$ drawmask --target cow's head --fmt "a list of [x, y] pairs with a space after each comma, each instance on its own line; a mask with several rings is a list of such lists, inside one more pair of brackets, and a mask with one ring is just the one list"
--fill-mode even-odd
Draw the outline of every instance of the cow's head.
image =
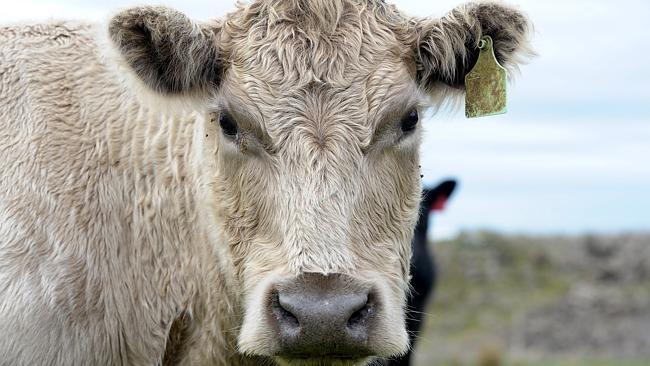
[[405, 352], [408, 346], [403, 313], [409, 276], [410, 243], [421, 194], [418, 150], [421, 132], [420, 117], [429, 104], [441, 102], [439, 91], [462, 90], [464, 77], [477, 59], [479, 41], [484, 34], [493, 37], [498, 59], [508, 67], [516, 67], [517, 60], [527, 52], [528, 21], [519, 11], [496, 3], [479, 3], [460, 6], [441, 19], [409, 17], [380, 0], [270, 0], [254, 2], [213, 23], [196, 24], [184, 15], [168, 8], [144, 7], [124, 11], [113, 18], [109, 28], [111, 39], [138, 80], [162, 97], [200, 100], [215, 117], [200, 127], [208, 201], [234, 266], [242, 297], [243, 324], [237, 338], [241, 353], [274, 357], [279, 363], [307, 365], [364, 363], [371, 355], [392, 356]]

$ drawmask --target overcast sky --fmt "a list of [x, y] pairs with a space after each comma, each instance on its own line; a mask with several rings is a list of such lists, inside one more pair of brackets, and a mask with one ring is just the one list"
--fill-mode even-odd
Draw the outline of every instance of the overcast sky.
[[[553, 233], [616, 232], [631, 230], [650, 231], [650, 79], [648, 72], [650, 39], [650, 2], [639, 0], [565, 0], [561, 1], [513, 0], [534, 22], [536, 29], [533, 44], [540, 56], [522, 68], [510, 90], [510, 114], [476, 120], [465, 120], [461, 110], [434, 116], [427, 120], [422, 162], [426, 183], [430, 185], [447, 176], [457, 177], [461, 183], [460, 189], [445, 213], [435, 219], [435, 236], [448, 236], [465, 229], [485, 228], [512, 232]], [[229, 0], [156, 1], [0, 0], [0, 22], [69, 18], [102, 21], [118, 7], [142, 3], [171, 5], [197, 19], [216, 17], [234, 8]], [[392, 1], [410, 14], [440, 16], [461, 2], [453, 0], [425, 1]]]

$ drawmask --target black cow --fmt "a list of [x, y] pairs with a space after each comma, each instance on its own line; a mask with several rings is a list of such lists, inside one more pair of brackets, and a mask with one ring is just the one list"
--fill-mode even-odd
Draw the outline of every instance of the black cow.
[[433, 254], [429, 249], [427, 243], [427, 235], [429, 223], [429, 217], [432, 212], [438, 212], [443, 210], [447, 201], [455, 190], [457, 184], [455, 180], [445, 180], [433, 189], [424, 189], [419, 220], [416, 226], [412, 246], [411, 273], [411, 282], [412, 291], [408, 300], [407, 327], [411, 342], [411, 350], [404, 356], [387, 362], [387, 366], [406, 366], [410, 365], [414, 347], [422, 324], [423, 315], [427, 302], [435, 287], [437, 272]]

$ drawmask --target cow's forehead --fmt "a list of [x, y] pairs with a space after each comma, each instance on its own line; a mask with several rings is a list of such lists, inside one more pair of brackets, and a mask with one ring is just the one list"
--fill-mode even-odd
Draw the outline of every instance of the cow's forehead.
[[341, 132], [356, 137], [349, 142], [362, 147], [369, 145], [375, 127], [387, 113], [386, 109], [412, 104], [416, 91], [414, 54], [409, 37], [413, 34], [411, 22], [396, 9], [379, 1], [331, 0], [315, 1], [279, 0], [252, 3], [229, 15], [222, 24], [222, 38], [221, 45], [226, 66], [222, 96], [233, 104], [246, 109], [274, 141], [287, 141], [288, 137], [303, 133], [318, 144]]
[[320, 147], [331, 146], [335, 141], [338, 149], [354, 148], [363, 150], [371, 144], [375, 132], [385, 123], [396, 122], [413, 108], [427, 105], [428, 99], [417, 86], [407, 66], [398, 60], [390, 60], [364, 73], [362, 78], [340, 85], [317, 81], [305, 84], [290, 84], [280, 88], [267, 82], [249, 70], [232, 67], [223, 80], [220, 97], [223, 101], [222, 107], [237, 119], [240, 118], [268, 137], [273, 146], [277, 148], [292, 140], [311, 141]]
[[344, 88], [367, 77], [376, 69], [402, 61], [410, 62], [413, 57], [412, 46], [413, 24], [395, 8], [378, 1], [356, 0], [318, 0], [309, 2], [294, 0], [257, 1], [229, 15], [222, 24], [222, 55], [228, 65], [246, 72], [276, 90], [299, 88], [312, 83], [325, 83], [334, 87]]

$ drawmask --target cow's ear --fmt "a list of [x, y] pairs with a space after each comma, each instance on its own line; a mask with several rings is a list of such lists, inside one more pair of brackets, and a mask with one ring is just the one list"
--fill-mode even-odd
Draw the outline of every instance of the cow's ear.
[[159, 93], [173, 95], [206, 91], [219, 82], [220, 74], [218, 58], [219, 54], [217, 42], [218, 28], [214, 26], [195, 23], [182, 13], [166, 7], [137, 7], [122, 11], [114, 16], [109, 23], [109, 37], [126, 63], [147, 86]]
[[461, 5], [442, 18], [416, 20], [417, 29], [416, 60], [418, 64], [418, 80], [426, 88], [431, 90], [440, 83], [457, 88], [463, 89], [465, 76], [474, 66], [478, 58], [480, 41], [483, 36], [489, 36], [493, 38], [495, 54], [500, 64], [511, 71], [534, 54], [529, 45], [529, 34], [532, 27], [525, 15], [517, 9], [495, 2], [480, 2]]
[[454, 192], [457, 186], [457, 181], [454, 179], [446, 179], [434, 188], [425, 188], [423, 191], [422, 206], [423, 210], [440, 212], [444, 210], [447, 202]]

